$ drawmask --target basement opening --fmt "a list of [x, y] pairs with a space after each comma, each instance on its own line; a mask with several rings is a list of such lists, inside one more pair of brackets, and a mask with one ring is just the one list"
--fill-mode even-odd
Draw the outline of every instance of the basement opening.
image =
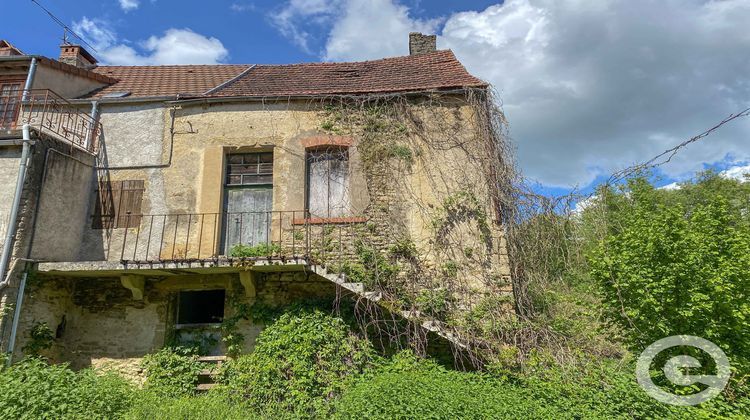
[[213, 324], [219, 324], [223, 321], [225, 301], [225, 289], [218, 289], [216, 290], [184, 291], [180, 291], [178, 295], [177, 327]]

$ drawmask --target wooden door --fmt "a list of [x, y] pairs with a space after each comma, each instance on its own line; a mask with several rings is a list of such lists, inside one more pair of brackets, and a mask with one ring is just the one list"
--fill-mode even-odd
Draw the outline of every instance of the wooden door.
[[271, 235], [271, 228], [273, 201], [273, 192], [272, 177], [273, 157], [272, 153], [246, 153], [229, 155], [227, 167], [227, 181], [225, 185], [224, 244], [224, 255], [230, 255], [232, 247], [238, 244], [253, 246], [269, 243]]

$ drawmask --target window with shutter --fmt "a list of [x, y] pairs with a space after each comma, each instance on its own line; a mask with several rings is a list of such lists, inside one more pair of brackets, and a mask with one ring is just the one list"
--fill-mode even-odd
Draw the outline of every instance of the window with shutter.
[[91, 228], [98, 229], [123, 228], [130, 228], [139, 227], [142, 219], [142, 212], [141, 208], [144, 188], [144, 180], [127, 180], [123, 181], [100, 182], [96, 194], [95, 209]]
[[321, 217], [326, 218], [348, 216], [350, 212], [349, 175], [349, 167], [348, 150], [344, 148], [328, 148], [322, 149], [307, 151], [307, 209], [312, 217]]
[[9, 128], [13, 126], [18, 116], [20, 104], [21, 86], [21, 82], [12, 82], [0, 81], [0, 128]]

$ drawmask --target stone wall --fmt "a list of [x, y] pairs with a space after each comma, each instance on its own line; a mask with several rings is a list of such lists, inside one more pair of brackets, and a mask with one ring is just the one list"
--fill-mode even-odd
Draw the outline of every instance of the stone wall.
[[[182, 290], [226, 289], [225, 318], [233, 316], [235, 309], [234, 303], [261, 303], [272, 306], [287, 305], [295, 301], [319, 297], [334, 299], [335, 295], [334, 284], [314, 275], [301, 272], [256, 273], [255, 278], [256, 297], [248, 297], [236, 274], [187, 275], [164, 278], [146, 278], [143, 301], [134, 300], [130, 291], [122, 286], [118, 278], [62, 278], [39, 276], [29, 282], [24, 309], [20, 324], [17, 350], [21, 350], [30, 340], [29, 332], [36, 323], [45, 322], [56, 334], [53, 347], [44, 354], [56, 362], [69, 362], [73, 368], [98, 367], [114, 369], [136, 380], [141, 374], [139, 365], [142, 357], [164, 346], [169, 339], [174, 323], [177, 293]], [[245, 336], [245, 351], [251, 351], [262, 325], [252, 320], [243, 320], [238, 323], [237, 331]], [[23, 350], [14, 356], [22, 356]]]

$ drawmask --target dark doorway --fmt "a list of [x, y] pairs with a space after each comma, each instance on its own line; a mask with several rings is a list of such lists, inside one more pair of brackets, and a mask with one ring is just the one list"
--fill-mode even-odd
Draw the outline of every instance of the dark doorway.
[[225, 290], [221, 289], [217, 290], [185, 291], [179, 292], [178, 299], [178, 304], [177, 325], [183, 325], [208, 324], [217, 324], [223, 322], [225, 299]]

